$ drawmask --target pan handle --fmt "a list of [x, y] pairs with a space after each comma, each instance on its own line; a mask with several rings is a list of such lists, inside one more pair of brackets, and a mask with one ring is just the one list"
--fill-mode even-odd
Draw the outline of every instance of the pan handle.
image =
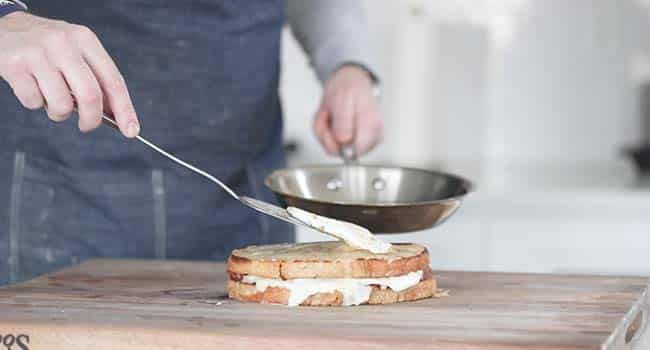
[[358, 159], [357, 154], [354, 143], [350, 143], [341, 147], [340, 152], [340, 156], [341, 156], [343, 160], [345, 165], [354, 165], [358, 164]]

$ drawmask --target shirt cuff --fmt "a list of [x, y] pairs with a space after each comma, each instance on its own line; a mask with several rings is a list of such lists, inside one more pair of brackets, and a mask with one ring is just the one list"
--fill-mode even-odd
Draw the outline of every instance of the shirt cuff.
[[374, 63], [370, 60], [371, 55], [368, 47], [358, 47], [366, 45], [360, 45], [359, 40], [330, 40], [330, 43], [324, 43], [319, 46], [316, 51], [312, 54], [313, 66], [319, 79], [324, 82], [336, 71], [344, 65], [356, 65], [365, 69], [371, 76], [374, 82], [379, 82], [379, 75]]
[[0, 0], [0, 18], [17, 11], [25, 11], [27, 10], [27, 6], [21, 1], [17, 0]]
[[382, 93], [381, 86], [381, 82], [376, 72], [365, 64], [361, 62], [349, 61], [344, 62], [335, 69], [334, 72], [340, 68], [346, 66], [355, 66], [360, 68], [367, 72], [372, 82], [373, 86], [373, 94], [376, 98], [380, 98]]

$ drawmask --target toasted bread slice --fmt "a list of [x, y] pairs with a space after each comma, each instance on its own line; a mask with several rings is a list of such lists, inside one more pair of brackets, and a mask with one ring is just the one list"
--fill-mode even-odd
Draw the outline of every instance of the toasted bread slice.
[[228, 261], [228, 271], [233, 281], [240, 281], [242, 275], [248, 275], [285, 280], [303, 278], [375, 278], [400, 276], [416, 271], [429, 269], [429, 256], [425, 247], [418, 244], [393, 244], [391, 251], [383, 254], [377, 254], [351, 247], [343, 242], [338, 241], [324, 242], [255, 246], [234, 250]]
[[[423, 280], [417, 284], [405, 290], [398, 292], [394, 291], [389, 288], [381, 288], [377, 286], [373, 286], [367, 304], [390, 304], [399, 302], [412, 301], [431, 297], [435, 295], [437, 289], [436, 282], [429, 268], [425, 274]], [[240, 281], [228, 280], [228, 291], [230, 297], [241, 301], [271, 304], [288, 304], [290, 293], [288, 289], [280, 287], [270, 287], [262, 292], [258, 291], [254, 284], [247, 284]], [[336, 291], [333, 292], [313, 294], [306, 299], [299, 305], [304, 306], [339, 306], [343, 305], [343, 293]]]

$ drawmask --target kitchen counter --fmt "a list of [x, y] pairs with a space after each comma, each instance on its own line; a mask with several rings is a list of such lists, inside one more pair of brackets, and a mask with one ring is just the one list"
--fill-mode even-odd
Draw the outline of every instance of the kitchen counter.
[[247, 304], [229, 300], [226, 295], [226, 273], [224, 264], [199, 262], [124, 260], [93, 260], [58, 272], [0, 290], [0, 334], [3, 340], [18, 338], [31, 349], [219, 349], [294, 349], [298, 348], [321, 349], [496, 349], [647, 349], [646, 322], [650, 305], [648, 278], [519, 274], [439, 271], [437, 275], [440, 287], [451, 291], [448, 297], [394, 305], [341, 308], [289, 308], [282, 306]]

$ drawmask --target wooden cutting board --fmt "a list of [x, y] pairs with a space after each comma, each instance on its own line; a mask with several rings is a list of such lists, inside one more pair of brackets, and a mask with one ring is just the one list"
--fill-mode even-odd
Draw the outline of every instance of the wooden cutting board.
[[439, 286], [451, 290], [448, 297], [394, 305], [341, 308], [289, 308], [282, 306], [246, 304], [227, 299], [225, 265], [216, 263], [120, 260], [93, 260], [48, 276], [0, 290], [0, 349], [231, 349], [475, 349], [648, 349], [645, 322], [649, 313], [648, 278], [544, 275], [461, 272], [438, 272]]

